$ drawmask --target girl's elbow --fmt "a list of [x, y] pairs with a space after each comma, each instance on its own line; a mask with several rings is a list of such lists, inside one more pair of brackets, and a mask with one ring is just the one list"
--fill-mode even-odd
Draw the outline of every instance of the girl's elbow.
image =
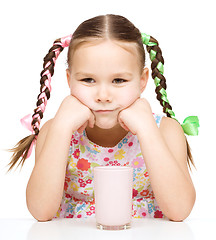
[[30, 206], [27, 204], [28, 209], [30, 213], [36, 220], [40, 222], [44, 222], [52, 220], [54, 216], [54, 214], [43, 210], [43, 209], [40, 208], [39, 210], [37, 207], [37, 209], [31, 206]]
[[44, 222], [51, 221], [52, 220], [54, 216], [52, 216], [49, 214], [35, 213], [34, 214], [30, 212], [33, 217], [39, 222]]
[[177, 222], [181, 222], [185, 220], [187, 217], [186, 215], [186, 217], [178, 216], [170, 216], [172, 217], [168, 217], [169, 221]]
[[175, 211], [172, 212], [166, 215], [169, 220], [172, 221], [177, 222], [181, 222], [185, 220], [190, 214], [192, 210], [193, 206], [190, 206], [190, 207], [182, 209]]
[[46, 217], [40, 216], [42, 217], [33, 217], [39, 222], [45, 222], [53, 220], [51, 219], [53, 218]]
[[38, 204], [38, 202], [32, 201], [31, 202], [28, 198], [26, 199], [27, 207], [30, 213], [36, 220], [40, 222], [44, 222], [49, 221], [53, 219], [59, 207], [59, 205], [57, 209], [56, 206], [48, 206], [47, 205], [43, 206], [43, 204]]
[[183, 206], [176, 207], [176, 205], [174, 209], [170, 210], [168, 215], [165, 216], [167, 216], [169, 220], [173, 221], [178, 222], [184, 221], [190, 214], [192, 210], [196, 200], [196, 192], [194, 188], [194, 192], [191, 195], [190, 199], [188, 199], [187, 204], [181, 205]]

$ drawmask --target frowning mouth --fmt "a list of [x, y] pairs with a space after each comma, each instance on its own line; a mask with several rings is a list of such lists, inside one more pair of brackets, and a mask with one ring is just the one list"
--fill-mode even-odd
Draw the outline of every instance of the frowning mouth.
[[115, 111], [113, 110], [98, 110], [94, 112], [101, 113], [109, 113]]
[[111, 109], [104, 109], [96, 110], [92, 110], [96, 113], [110, 113], [114, 112], [119, 108], [117, 108], [113, 109], [109, 110]]

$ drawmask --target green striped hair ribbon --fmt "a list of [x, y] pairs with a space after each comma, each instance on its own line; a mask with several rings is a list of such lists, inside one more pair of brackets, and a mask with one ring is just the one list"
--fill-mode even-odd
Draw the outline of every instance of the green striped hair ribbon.
[[[185, 119], [181, 125], [185, 134], [193, 136], [197, 136], [198, 134], [198, 129], [200, 125], [199, 124], [199, 120], [197, 116], [190, 116], [186, 118]], [[144, 33], [141, 33], [142, 41], [146, 46], [154, 46], [158, 44], [154, 42], [150, 42], [151, 36]], [[169, 103], [167, 96], [166, 90], [163, 88], [159, 91], [162, 94], [161, 98], [163, 101], [163, 105], [164, 107], [166, 102]], [[162, 76], [164, 72], [164, 66], [162, 62], [158, 62], [157, 67], [157, 68]], [[151, 49], [149, 55], [150, 53], [150, 58], [152, 62], [156, 57], [157, 53], [156, 51]], [[171, 118], [175, 119], [178, 123], [178, 121], [175, 117], [175, 115], [173, 111], [167, 108], [164, 111], [170, 114]], [[154, 79], [154, 82], [156, 87], [160, 86], [160, 83], [161, 79], [156, 76]]]

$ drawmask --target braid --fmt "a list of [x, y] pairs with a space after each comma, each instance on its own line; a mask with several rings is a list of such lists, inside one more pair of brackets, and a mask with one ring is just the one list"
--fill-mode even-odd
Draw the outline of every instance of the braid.
[[150, 58], [152, 62], [151, 65], [152, 73], [152, 77], [154, 80], [156, 88], [155, 91], [157, 95], [157, 98], [163, 108], [163, 112], [168, 116], [166, 117], [174, 118], [175, 116], [174, 112], [172, 111], [172, 107], [169, 102], [167, 98], [166, 88], [167, 88], [166, 84], [166, 80], [164, 76], [163, 75], [164, 69], [163, 64], [164, 66], [164, 60], [162, 54], [162, 52], [160, 48], [157, 40], [150, 36], [143, 34], [142, 35], [143, 38], [148, 37], [148, 43], [145, 39], [145, 43], [147, 43], [147, 50], [150, 55]]
[[36, 137], [39, 133], [39, 128], [41, 120], [43, 117], [43, 111], [44, 113], [46, 107], [47, 101], [50, 97], [51, 87], [50, 82], [51, 84], [51, 78], [54, 74], [54, 70], [55, 62], [58, 56], [63, 50], [64, 48], [60, 45], [58, 43], [62, 44], [60, 39], [59, 39], [54, 42], [54, 44], [50, 49], [48, 53], [44, 58], [43, 69], [40, 75], [41, 77], [40, 82], [41, 86], [40, 89], [40, 93], [37, 98], [38, 99], [36, 104], [37, 106], [34, 110], [34, 114], [32, 115], [32, 119], [33, 119], [31, 124], [33, 128]]
[[[175, 119], [178, 123], [178, 121], [175, 117], [175, 115], [169, 102], [167, 98], [166, 87], [166, 80], [164, 76], [163, 77], [164, 69], [164, 60], [162, 54], [162, 52], [159, 46], [159, 44], [157, 40], [151, 36], [144, 33], [141, 33], [142, 41], [146, 46], [148, 53], [150, 54], [152, 74], [156, 88], [155, 91], [157, 95], [157, 98], [163, 108], [163, 112], [169, 117]], [[185, 119], [182, 125], [181, 125], [185, 133], [189, 135], [198, 135], [198, 133], [199, 121], [197, 116], [190, 116]], [[185, 137], [187, 148], [187, 162], [190, 169], [191, 169], [190, 162], [195, 168], [195, 166], [191, 152], [191, 150], [188, 142], [186, 136]]]
[[70, 35], [65, 37], [58, 39], [54, 41], [53, 45], [49, 50], [48, 54], [44, 58], [43, 69], [40, 75], [41, 76], [40, 83], [41, 84], [40, 89], [40, 93], [37, 98], [36, 107], [32, 116], [30, 114], [21, 119], [21, 123], [29, 130], [33, 133], [32, 134], [24, 138], [17, 143], [15, 147], [9, 150], [13, 153], [10, 163], [8, 165], [9, 167], [8, 172], [12, 169], [18, 161], [20, 159], [19, 165], [23, 166], [24, 162], [30, 155], [32, 151], [33, 145], [35, 144], [39, 131], [40, 123], [47, 104], [47, 100], [50, 98], [51, 86], [51, 78], [54, 73], [54, 68], [56, 60], [65, 47], [69, 45], [72, 35]]

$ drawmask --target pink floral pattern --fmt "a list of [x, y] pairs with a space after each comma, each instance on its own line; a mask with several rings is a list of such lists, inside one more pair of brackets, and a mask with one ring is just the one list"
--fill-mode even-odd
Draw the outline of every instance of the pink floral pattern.
[[[159, 207], [155, 199], [150, 183], [148, 174], [142, 154], [137, 136], [129, 132], [116, 146], [111, 148], [100, 146], [90, 141], [87, 136], [85, 130], [80, 135], [77, 131], [72, 135], [65, 178], [64, 191], [60, 207], [55, 216], [55, 218], [74, 218], [95, 217], [95, 205], [93, 187], [93, 168], [97, 166], [106, 166], [110, 165], [115, 166], [129, 166], [133, 167], [133, 197], [132, 216], [135, 218], [143, 218], [148, 217], [161, 218], [165, 217]], [[154, 117], [159, 128], [159, 126], [163, 115], [152, 114]]]

